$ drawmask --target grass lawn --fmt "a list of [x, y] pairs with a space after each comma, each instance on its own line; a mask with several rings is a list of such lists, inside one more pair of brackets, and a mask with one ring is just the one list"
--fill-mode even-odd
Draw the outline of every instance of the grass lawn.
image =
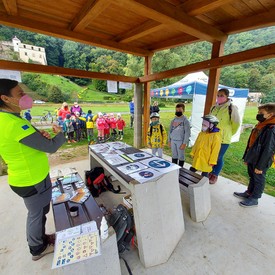
[[[233, 143], [230, 146], [224, 158], [225, 162], [221, 175], [236, 181], [247, 185], [249, 181], [246, 167], [243, 163], [242, 158], [250, 132], [250, 130], [245, 130], [241, 135], [239, 142]], [[88, 109], [92, 109], [93, 113], [102, 112], [125, 113], [122, 118], [126, 121], [126, 125], [124, 137], [124, 141], [133, 146], [133, 129], [130, 129], [129, 124], [130, 118], [128, 104], [124, 104], [82, 104], [81, 106], [86, 113]], [[171, 119], [174, 117], [174, 108], [170, 106], [166, 108], [161, 108], [160, 114], [162, 123], [168, 132]], [[265, 192], [275, 197], [275, 169], [270, 168], [266, 177], [266, 183]], [[246, 124], [256, 124], [256, 120], [255, 118], [257, 111], [257, 105], [252, 105], [246, 107], [243, 123]], [[43, 114], [44, 110], [54, 110], [61, 106], [56, 104], [41, 104], [40, 106], [36, 105], [32, 110], [32, 115], [34, 116]], [[83, 145], [87, 143], [85, 140], [77, 144], [66, 144], [61, 148], [66, 148]], [[190, 118], [192, 105], [187, 103], [185, 115]], [[186, 152], [186, 162], [191, 163], [190, 153], [191, 149], [187, 147]], [[166, 154], [171, 155], [171, 150], [166, 146], [164, 150]]]

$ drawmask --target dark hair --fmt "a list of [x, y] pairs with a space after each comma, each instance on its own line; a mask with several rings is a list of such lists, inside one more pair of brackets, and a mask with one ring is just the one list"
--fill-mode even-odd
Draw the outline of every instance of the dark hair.
[[268, 103], [266, 104], [261, 105], [258, 107], [258, 111], [259, 110], [263, 109], [264, 110], [268, 113], [273, 113], [275, 116], [275, 103]]
[[176, 108], [182, 108], [183, 110], [184, 111], [185, 111], [185, 107], [184, 103], [178, 103], [176, 106]]
[[229, 90], [226, 88], [222, 88], [217, 91], [219, 92], [224, 92], [227, 97], [229, 96]]
[[92, 110], [88, 110], [88, 114], [91, 114], [92, 112]]
[[[6, 79], [0, 79], [0, 96], [3, 95], [10, 96], [11, 90], [11, 89], [15, 88], [18, 84], [18, 82], [14, 80]], [[4, 101], [0, 98], [0, 107], [6, 106], [5, 105]]]

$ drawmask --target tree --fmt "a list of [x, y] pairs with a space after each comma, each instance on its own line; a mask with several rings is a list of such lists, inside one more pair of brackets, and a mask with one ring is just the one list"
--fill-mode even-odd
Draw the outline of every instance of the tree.
[[67, 100], [68, 99], [62, 92], [58, 87], [54, 86], [52, 86], [49, 90], [48, 100], [51, 102], [56, 103], [61, 103]]

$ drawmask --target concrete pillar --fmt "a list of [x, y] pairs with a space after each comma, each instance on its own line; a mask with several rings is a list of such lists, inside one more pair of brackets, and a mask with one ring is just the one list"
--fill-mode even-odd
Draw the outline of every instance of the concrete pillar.
[[134, 112], [134, 147], [139, 148], [143, 147], [142, 146], [142, 105], [143, 91], [142, 89], [143, 87], [141, 83], [135, 83], [134, 96], [134, 107], [135, 105]]

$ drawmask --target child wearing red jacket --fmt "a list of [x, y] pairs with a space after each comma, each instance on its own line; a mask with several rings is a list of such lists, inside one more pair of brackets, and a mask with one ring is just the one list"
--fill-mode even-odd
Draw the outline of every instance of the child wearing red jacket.
[[110, 136], [110, 121], [108, 115], [105, 113], [103, 113], [103, 118], [105, 121], [104, 136], [106, 142], [109, 138]]
[[126, 125], [125, 121], [122, 118], [120, 113], [118, 113], [117, 116], [117, 121], [118, 135], [118, 139], [123, 140], [123, 136], [124, 134], [123, 130]]
[[104, 117], [103, 119], [103, 115], [100, 111], [98, 114], [98, 117], [96, 121], [97, 131], [98, 129], [98, 141], [100, 142], [104, 142], [104, 133], [105, 125], [106, 123]]
[[116, 139], [117, 131], [116, 132], [117, 124], [117, 119], [115, 118], [113, 113], [110, 113], [110, 115], [109, 124], [112, 131], [111, 136], [112, 134], [112, 140], [115, 140]]

